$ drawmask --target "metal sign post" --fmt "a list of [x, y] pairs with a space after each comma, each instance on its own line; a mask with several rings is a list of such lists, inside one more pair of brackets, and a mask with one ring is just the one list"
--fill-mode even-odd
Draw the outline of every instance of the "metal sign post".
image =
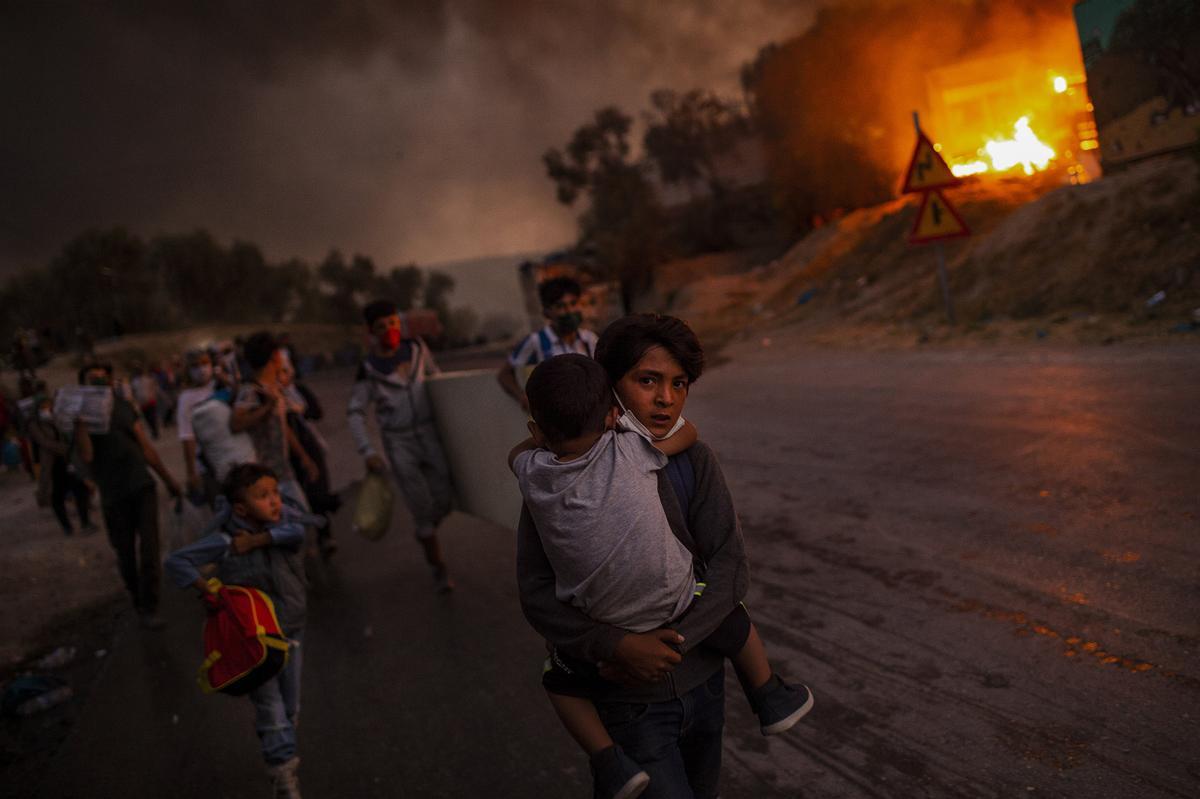
[[947, 317], [951, 325], [956, 323], [949, 285], [942, 239], [970, 235], [969, 228], [940, 190], [959, 185], [961, 180], [955, 177], [931, 140], [921, 131], [918, 113], [913, 111], [913, 121], [917, 136], [917, 143], [905, 178], [903, 193], [921, 193], [921, 200], [914, 225], [909, 237], [911, 243], [936, 242], [937, 271]]
[[936, 246], [938, 273], [947, 317], [950, 324], [953, 325], [957, 323], [952, 302], [945, 263], [944, 249], [944, 245], [939, 241]]

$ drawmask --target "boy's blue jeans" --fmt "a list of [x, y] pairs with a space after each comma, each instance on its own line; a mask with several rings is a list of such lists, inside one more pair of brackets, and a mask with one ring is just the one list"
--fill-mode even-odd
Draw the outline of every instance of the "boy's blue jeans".
[[614, 702], [596, 702], [601, 720], [613, 739], [652, 779], [642, 799], [717, 799], [720, 774], [724, 717], [724, 666], [703, 683], [677, 699], [649, 704]]
[[288, 634], [293, 644], [290, 650], [287, 665], [277, 676], [252, 691], [249, 696], [255, 707], [255, 727], [260, 740], [264, 759], [268, 765], [276, 765], [287, 761], [296, 755], [297, 743], [296, 728], [300, 706], [301, 668], [302, 660], [301, 631]]

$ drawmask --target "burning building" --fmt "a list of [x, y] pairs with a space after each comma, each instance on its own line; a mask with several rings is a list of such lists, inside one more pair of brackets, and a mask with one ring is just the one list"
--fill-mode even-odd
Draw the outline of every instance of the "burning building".
[[807, 219], [892, 200], [913, 148], [912, 111], [919, 112], [923, 129], [958, 174], [989, 182], [996, 177], [1040, 176], [1039, 183], [1082, 182], [1100, 175], [1099, 147], [1071, 0], [980, 0], [934, 3], [911, 0], [848, 0], [822, 8], [809, 31], [769, 49], [750, 67], [748, 91], [761, 124], [776, 207], [802, 227]]
[[956, 176], [1012, 173], [1029, 175], [1052, 168], [1062, 169], [1072, 182], [1085, 182], [1100, 175], [1100, 165], [1095, 152], [1098, 146], [1092, 110], [1077, 54], [1066, 53], [1056, 60], [1063, 63], [1048, 64], [1029, 51], [1015, 50], [1004, 54], [977, 58], [929, 70], [924, 77], [932, 129], [939, 136], [938, 147]]

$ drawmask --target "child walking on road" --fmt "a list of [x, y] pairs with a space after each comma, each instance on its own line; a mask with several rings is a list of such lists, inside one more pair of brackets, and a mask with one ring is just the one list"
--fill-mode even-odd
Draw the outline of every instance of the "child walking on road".
[[305, 524], [314, 522], [294, 505], [284, 505], [274, 472], [261, 464], [249, 463], [233, 467], [223, 486], [224, 499], [208, 529], [208, 534], [169, 555], [164, 565], [168, 576], [178, 588], [194, 587], [204, 593], [208, 585], [199, 568], [214, 563], [217, 577], [222, 583], [261, 589], [272, 599], [282, 631], [290, 643], [287, 663], [280, 673], [248, 694], [255, 708], [255, 725], [276, 799], [299, 799], [296, 725], [300, 707], [302, 644], [306, 612], [306, 593], [301, 552], [305, 536]]
[[[533, 418], [530, 439], [513, 449], [509, 460], [556, 577], [556, 594], [595, 620], [636, 633], [656, 630], [678, 620], [703, 599], [704, 584], [696, 582], [691, 553], [670, 529], [659, 496], [657, 471], [667, 464], [667, 456], [688, 448], [696, 441], [696, 429], [682, 420], [669, 437], [652, 445], [629, 419], [621, 426], [607, 374], [598, 362], [580, 355], [564, 355], [539, 364], [525, 386]], [[604, 694], [604, 681], [595, 665], [555, 656], [542, 679], [562, 723], [590, 757], [597, 797], [636, 797], [646, 788], [650, 777], [615, 745], [591, 701]], [[787, 684], [772, 671], [762, 642], [744, 607], [739, 604], [703, 643], [732, 661], [766, 735], [785, 732], [810, 710], [814, 700], [806, 687]], [[678, 635], [666, 630], [675, 645], [684, 643]]]

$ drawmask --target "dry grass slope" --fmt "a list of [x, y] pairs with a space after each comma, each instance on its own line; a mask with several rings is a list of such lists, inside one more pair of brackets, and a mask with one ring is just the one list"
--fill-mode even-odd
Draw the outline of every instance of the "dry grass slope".
[[[1156, 334], [1189, 318], [1200, 303], [1200, 164], [1188, 157], [1153, 161], [1084, 186], [1061, 186], [1051, 177], [973, 183], [947, 192], [973, 230], [972, 237], [943, 243], [962, 336], [990, 328], [993, 333], [1082, 320], [1092, 328], [1129, 334]], [[905, 333], [942, 324], [942, 303], [935, 276], [935, 251], [931, 245], [913, 246], [906, 241], [916, 213], [915, 197], [907, 197], [849, 214], [811, 233], [774, 261], [748, 269], [744, 255], [713, 256], [674, 263], [660, 275], [652, 302], [687, 317], [710, 339], [722, 340], [743, 330], [801, 324], [819, 337], [837, 337], [836, 330], [886, 328]], [[1149, 312], [1145, 301], [1160, 290], [1167, 298]]]

